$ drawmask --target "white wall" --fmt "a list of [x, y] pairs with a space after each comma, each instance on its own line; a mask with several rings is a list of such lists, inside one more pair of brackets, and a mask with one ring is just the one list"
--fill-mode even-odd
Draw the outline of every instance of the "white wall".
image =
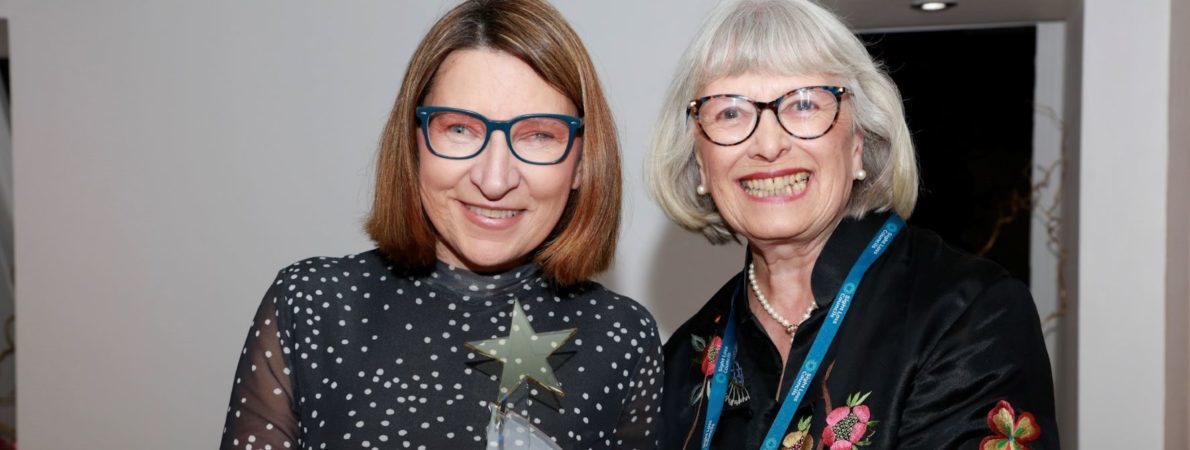
[[1079, 441], [1088, 448], [1165, 448], [1165, 425], [1160, 414], [1165, 404], [1165, 292], [1167, 163], [1169, 159], [1170, 0], [1123, 2], [1115, 0], [1084, 0], [1080, 207], [1079, 314]]

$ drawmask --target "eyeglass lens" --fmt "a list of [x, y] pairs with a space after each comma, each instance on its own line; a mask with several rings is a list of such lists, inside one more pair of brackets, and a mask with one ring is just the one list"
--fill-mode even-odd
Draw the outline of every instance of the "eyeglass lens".
[[[557, 161], [566, 153], [570, 138], [570, 128], [564, 120], [550, 117], [527, 117], [514, 122], [506, 139], [515, 154], [524, 160], [540, 163], [551, 163]], [[428, 134], [430, 148], [442, 156], [454, 158], [466, 158], [474, 155], [482, 150], [488, 135], [485, 121], [472, 115], [453, 111], [440, 111], [431, 114], [428, 123]]]
[[[833, 92], [818, 88], [807, 88], [793, 91], [780, 99], [778, 103], [778, 119], [783, 128], [792, 135], [802, 138], [814, 138], [822, 135], [830, 129], [835, 119], [838, 108], [838, 101]], [[754, 131], [759, 121], [760, 113], [755, 105], [746, 99], [730, 96], [720, 96], [707, 99], [698, 109], [698, 122], [709, 139], [720, 145], [734, 145], [748, 138]]]

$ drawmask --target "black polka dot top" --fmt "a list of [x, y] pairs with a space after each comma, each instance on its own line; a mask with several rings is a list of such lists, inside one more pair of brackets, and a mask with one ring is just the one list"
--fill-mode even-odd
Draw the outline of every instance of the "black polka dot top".
[[261, 303], [240, 356], [220, 449], [484, 449], [487, 445], [487, 428], [499, 387], [500, 364], [464, 345], [469, 342], [508, 336], [514, 300], [519, 302], [532, 328], [538, 333], [577, 328], [577, 332], [549, 358], [564, 395], [560, 397], [528, 381], [507, 398], [505, 408], [523, 416], [565, 449], [651, 449], [657, 446], [661, 384], [661, 349], [655, 321], [642, 306], [591, 281], [561, 290], [544, 281], [539, 265], [529, 264], [495, 275], [476, 274], [441, 263], [428, 273], [410, 274], [397, 269], [377, 250], [339, 258], [320, 257], [301, 261], [281, 270]]

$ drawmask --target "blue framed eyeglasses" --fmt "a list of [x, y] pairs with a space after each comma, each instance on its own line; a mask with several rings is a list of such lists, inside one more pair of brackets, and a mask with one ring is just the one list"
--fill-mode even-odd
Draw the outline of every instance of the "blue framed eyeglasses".
[[515, 157], [526, 163], [538, 165], [548, 165], [557, 164], [565, 160], [576, 136], [582, 130], [582, 119], [560, 114], [531, 114], [519, 116], [506, 121], [491, 120], [476, 112], [457, 108], [433, 106], [416, 107], [415, 113], [420, 122], [422, 132], [429, 151], [437, 156], [448, 159], [461, 160], [475, 157], [485, 149], [494, 131], [503, 131], [509, 148]]

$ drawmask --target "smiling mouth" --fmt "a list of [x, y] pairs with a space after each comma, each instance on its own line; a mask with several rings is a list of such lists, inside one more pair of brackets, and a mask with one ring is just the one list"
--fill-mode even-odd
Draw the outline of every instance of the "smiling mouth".
[[804, 191], [810, 178], [810, 172], [797, 172], [799, 173], [789, 175], [766, 178], [761, 178], [740, 180], [739, 183], [748, 195], [761, 198], [781, 196], [789, 196], [799, 194]]
[[514, 217], [524, 212], [524, 210], [516, 209], [493, 209], [483, 208], [471, 205], [467, 205], [467, 208], [472, 212], [480, 216], [492, 219], [506, 219]]

